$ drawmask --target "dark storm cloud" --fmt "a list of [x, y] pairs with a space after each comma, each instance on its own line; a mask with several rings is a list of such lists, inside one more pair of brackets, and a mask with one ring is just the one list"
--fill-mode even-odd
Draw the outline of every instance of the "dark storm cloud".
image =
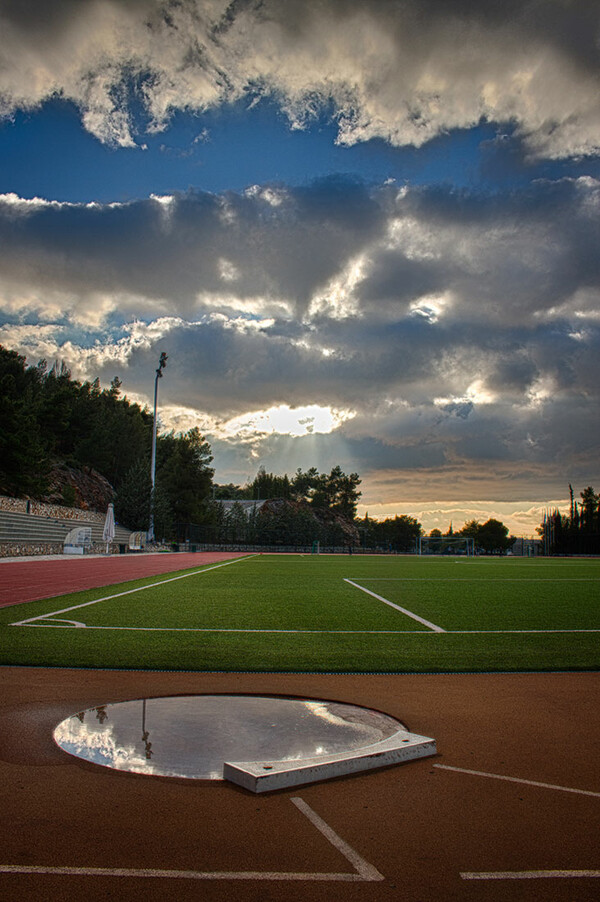
[[590, 288], [597, 290], [600, 283], [600, 258], [596, 250], [600, 244], [600, 195], [597, 181], [584, 179], [563, 179], [557, 182], [540, 181], [524, 191], [492, 195], [450, 190], [441, 186], [412, 191], [400, 202], [406, 215], [413, 214], [422, 229], [429, 227], [435, 230], [438, 252], [445, 262], [446, 286], [452, 288], [461, 301], [470, 303], [472, 315], [508, 318], [509, 322], [524, 321], [569, 301], [577, 292]]
[[423, 296], [442, 291], [446, 285], [447, 275], [430, 261], [408, 259], [399, 249], [391, 250], [383, 249], [372, 256], [369, 275], [362, 281], [358, 290], [362, 303], [361, 308], [380, 309], [391, 304], [399, 316], [410, 302]]
[[[7, 316], [40, 314], [46, 321], [111, 327], [135, 317], [147, 320], [169, 315], [192, 321], [209, 315], [269, 317], [274, 321], [259, 331], [223, 330], [241, 361], [245, 346], [258, 361], [281, 358], [281, 369], [306, 388], [314, 373], [326, 392], [349, 398], [364, 398], [361, 379], [382, 393], [411, 391], [411, 395], [461, 397], [476, 378], [493, 393], [518, 394], [548, 376], [558, 388], [578, 384], [593, 386], [596, 313], [600, 288], [599, 241], [599, 185], [591, 179], [538, 184], [530, 193], [488, 197], [443, 189], [368, 189], [359, 183], [330, 179], [302, 188], [260, 187], [241, 195], [194, 193], [121, 205], [76, 205], [23, 201], [8, 195], [0, 204], [0, 304]], [[278, 373], [255, 366], [239, 397], [259, 397], [251, 383], [281, 382]]]
[[[334, 178], [297, 189], [257, 189], [244, 195], [215, 196], [198, 191], [167, 200], [149, 200], [120, 205], [25, 204], [9, 198], [0, 207], [0, 264], [5, 281], [27, 284], [35, 291], [47, 288], [79, 293], [83, 301], [94, 292], [136, 296], [130, 313], [139, 313], [161, 302], [166, 312], [190, 313], [198, 307], [198, 295], [233, 294], [237, 303], [257, 296], [266, 308], [270, 300], [286, 303], [301, 315], [317, 287], [338, 273], [345, 261], [370, 241], [379, 237], [386, 222], [384, 212], [361, 183]], [[122, 298], [119, 307], [124, 313], [129, 303]]]

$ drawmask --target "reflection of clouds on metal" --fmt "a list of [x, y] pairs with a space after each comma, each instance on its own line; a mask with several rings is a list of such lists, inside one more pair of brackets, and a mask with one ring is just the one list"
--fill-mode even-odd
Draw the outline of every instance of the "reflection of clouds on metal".
[[[435, 753], [435, 740], [409, 733], [399, 721], [385, 714], [356, 706], [333, 702], [253, 696], [213, 696], [207, 695], [136, 700], [103, 706], [73, 715], [58, 725], [54, 733], [56, 743], [68, 753], [114, 769], [157, 775], [201, 779], [229, 779], [256, 792], [314, 781], [388, 765]], [[94, 711], [95, 717], [84, 717]]]
[[114, 725], [91, 720], [86, 723], [81, 722], [79, 714], [60, 723], [54, 731], [54, 739], [62, 749], [72, 755], [113, 769], [147, 773], [146, 763], [136, 750], [134, 745], [122, 744], [120, 737], [115, 735]]

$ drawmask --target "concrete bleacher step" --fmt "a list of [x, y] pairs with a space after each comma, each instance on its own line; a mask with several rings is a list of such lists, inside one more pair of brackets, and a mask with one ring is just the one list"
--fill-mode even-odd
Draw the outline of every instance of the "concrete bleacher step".
[[[73, 529], [80, 526], [90, 526], [92, 530], [92, 542], [103, 542], [103, 533], [104, 521], [94, 521], [53, 517], [45, 517], [24, 513], [0, 511], [0, 542], [62, 543], [67, 534]], [[130, 530], [116, 525], [114, 542], [127, 544], [129, 540]]]

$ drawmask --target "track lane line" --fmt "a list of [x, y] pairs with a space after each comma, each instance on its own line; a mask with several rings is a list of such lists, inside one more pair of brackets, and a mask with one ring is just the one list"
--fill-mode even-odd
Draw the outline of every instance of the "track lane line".
[[379, 881], [384, 880], [383, 875], [363, 858], [347, 843], [303, 800], [299, 797], [295, 797], [290, 800], [311, 822], [334, 847], [348, 860], [362, 880], [369, 881]]
[[600, 878], [600, 870], [537, 870], [517, 871], [495, 872], [462, 872], [460, 875], [463, 880], [505, 880], [509, 879], [516, 880], [526, 879], [563, 878]]
[[343, 882], [370, 882], [381, 881], [385, 879], [375, 867], [371, 865], [347, 843], [300, 797], [295, 797], [290, 800], [295, 806], [310, 822], [342, 855], [354, 869], [354, 873], [322, 872], [274, 872], [244, 871], [238, 872], [178, 870], [159, 869], [51, 866], [39, 865], [0, 865], [0, 874], [58, 875], [63, 876], [146, 878], [202, 880], [300, 881], [305, 882], [324, 881]]
[[469, 775], [484, 777], [542, 788], [566, 792], [600, 798], [600, 792], [591, 791], [551, 784], [543, 782], [485, 772], [436, 763], [433, 767], [441, 769]]
[[48, 618], [52, 618], [65, 613], [105, 601], [142, 591], [172, 582], [180, 580], [237, 563], [248, 560], [257, 555], [248, 555], [250, 556], [235, 559], [219, 564], [188, 572], [179, 576], [173, 577], [143, 586], [117, 593], [87, 602], [72, 606], [45, 614], [15, 622], [10, 624], [12, 626], [18, 626], [25, 625]]

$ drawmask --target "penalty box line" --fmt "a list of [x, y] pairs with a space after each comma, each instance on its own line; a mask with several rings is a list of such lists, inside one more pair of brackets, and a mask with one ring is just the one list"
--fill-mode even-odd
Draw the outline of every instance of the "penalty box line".
[[201, 569], [188, 572], [178, 576], [169, 578], [143, 586], [117, 593], [87, 602], [72, 606], [45, 614], [11, 623], [10, 626], [18, 626], [27, 625], [37, 621], [55, 617], [55, 616], [112, 599], [135, 593], [193, 576], [205, 573], [211, 570], [217, 569], [246, 560], [257, 555], [249, 555], [248, 557], [238, 558], [226, 562]]
[[344, 581], [389, 606], [427, 627], [434, 632], [438, 633], [442, 633], [446, 632], [443, 628], [423, 618], [411, 611], [396, 604], [347, 578], [344, 578]]

